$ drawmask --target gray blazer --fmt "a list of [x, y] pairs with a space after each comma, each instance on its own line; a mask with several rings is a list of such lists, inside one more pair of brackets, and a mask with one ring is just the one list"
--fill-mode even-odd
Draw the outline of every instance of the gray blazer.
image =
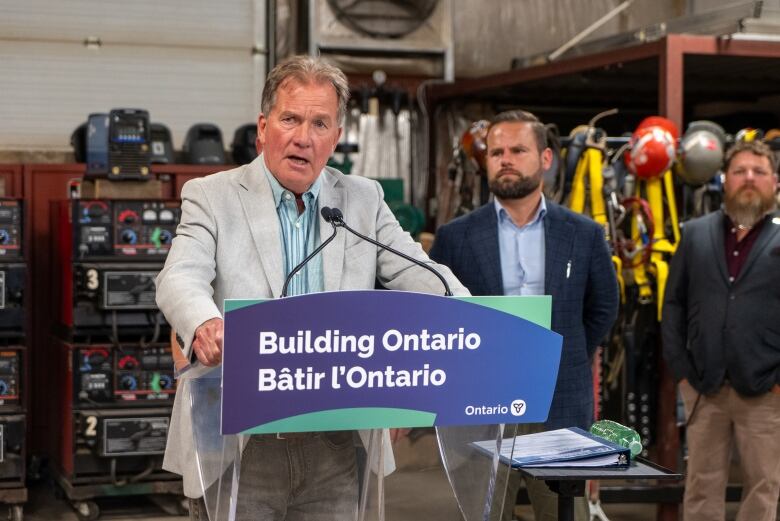
[[[223, 299], [277, 298], [281, 293], [284, 277], [280, 228], [271, 188], [264, 174], [263, 155], [250, 164], [187, 182], [182, 189], [182, 217], [164, 267], [157, 278], [157, 303], [168, 321], [183, 340], [185, 356], [189, 357], [195, 329], [208, 319], [222, 316]], [[323, 252], [324, 291], [374, 289], [376, 278], [388, 289], [444, 294], [441, 282], [431, 273], [340, 229], [336, 238]], [[378, 183], [361, 177], [344, 175], [329, 167], [321, 173], [322, 183], [318, 205], [342, 209], [346, 223], [358, 231], [435, 267], [447, 280], [454, 294], [469, 294], [447, 267], [433, 264], [419, 245], [403, 230], [383, 200], [383, 192]], [[201, 496], [191, 426], [189, 385], [185, 374], [179, 382], [174, 404], [163, 467], [184, 477], [184, 493], [191, 498]], [[329, 237], [332, 227], [319, 217], [320, 237]]]
[[662, 327], [664, 356], [676, 381], [685, 378], [699, 393], [710, 394], [716, 392], [722, 384], [727, 371], [729, 380], [736, 391], [747, 396], [763, 394], [780, 382], [780, 215], [776, 212], [767, 218], [736, 280], [729, 282], [725, 255], [724, 214], [718, 211], [685, 223], [680, 244], [672, 260], [664, 301]]

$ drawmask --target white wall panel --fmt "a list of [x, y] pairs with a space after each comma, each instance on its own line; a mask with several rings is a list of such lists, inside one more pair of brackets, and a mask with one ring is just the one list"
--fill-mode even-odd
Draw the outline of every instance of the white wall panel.
[[81, 42], [88, 37], [97, 37], [104, 43], [113, 43], [247, 48], [251, 49], [254, 42], [254, 0], [1, 0], [0, 5], [0, 39], [40, 40]]
[[106, 112], [112, 108], [125, 107], [149, 109], [152, 121], [166, 124], [173, 132], [175, 145], [179, 149], [188, 128], [196, 122], [213, 122], [221, 128], [226, 145], [230, 143], [234, 131], [240, 124], [255, 121], [257, 101], [264, 77], [265, 59], [260, 56], [253, 57], [249, 50], [219, 49], [191, 49], [176, 47], [145, 47], [121, 45], [106, 45], [93, 51], [77, 43], [23, 42], [0, 41], [0, 62], [3, 72], [0, 87], [0, 149], [69, 149], [69, 134], [92, 112]]
[[[266, 0], [0, 0], [0, 150], [69, 150], [69, 134], [92, 112], [105, 112], [118, 107], [144, 108], [150, 111], [152, 121], [166, 124], [173, 133], [175, 145], [179, 148], [189, 127], [196, 122], [216, 123], [222, 130], [225, 144], [229, 146], [235, 127], [255, 120], [259, 104], [259, 93], [266, 76]], [[86, 39], [99, 40], [100, 46], [84, 46]]]

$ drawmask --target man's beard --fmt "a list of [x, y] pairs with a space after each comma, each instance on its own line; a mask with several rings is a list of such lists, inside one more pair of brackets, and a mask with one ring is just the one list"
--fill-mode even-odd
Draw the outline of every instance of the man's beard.
[[757, 189], [753, 189], [756, 193], [756, 197], [746, 201], [740, 201], [741, 194], [750, 188], [743, 187], [733, 194], [724, 194], [724, 201], [725, 211], [735, 225], [749, 228], [753, 226], [761, 220], [764, 216], [775, 208], [777, 203], [773, 193], [766, 196], [760, 193]]
[[525, 176], [514, 170], [516, 176], [509, 182], [505, 176], [498, 176], [489, 181], [488, 186], [490, 191], [499, 199], [520, 199], [525, 197], [537, 190], [541, 182], [542, 176], [542, 171], [541, 169], [531, 176]]

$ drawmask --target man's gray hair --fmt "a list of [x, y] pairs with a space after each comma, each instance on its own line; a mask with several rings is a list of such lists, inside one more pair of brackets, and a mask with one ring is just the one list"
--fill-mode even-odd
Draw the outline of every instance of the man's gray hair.
[[261, 111], [267, 117], [275, 106], [278, 89], [287, 81], [293, 79], [304, 84], [314, 82], [327, 82], [333, 86], [337, 94], [338, 112], [338, 124], [341, 125], [344, 119], [350, 94], [347, 78], [341, 70], [320, 58], [303, 55], [297, 55], [281, 62], [269, 73], [264, 86], [261, 99]]
[[548, 147], [547, 130], [544, 125], [534, 114], [523, 110], [512, 110], [498, 113], [489, 121], [489, 125], [487, 134], [488, 136], [494, 127], [502, 123], [528, 123], [531, 127], [538, 149], [540, 153]]

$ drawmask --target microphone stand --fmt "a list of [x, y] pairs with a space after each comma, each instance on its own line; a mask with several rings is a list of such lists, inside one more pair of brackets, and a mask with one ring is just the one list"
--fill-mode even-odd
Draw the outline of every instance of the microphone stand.
[[291, 271], [285, 280], [281, 294], [279, 298], [285, 298], [287, 295], [288, 287], [293, 277], [297, 273], [315, 256], [336, 237], [337, 230], [337, 226], [333, 221], [331, 216], [333, 211], [327, 207], [321, 209], [321, 213], [324, 219], [333, 226], [333, 233]]
[[[350, 227], [344, 222], [342, 212], [337, 208], [329, 209], [330, 222], [336, 227], [342, 227], [351, 233], [385, 250], [395, 254], [414, 264], [422, 267], [433, 273], [441, 282], [445, 289], [445, 296], [453, 296], [448, 284], [442, 275], [432, 267], [397, 250], [360, 233]], [[327, 221], [328, 219], [323, 212], [323, 216]]]

